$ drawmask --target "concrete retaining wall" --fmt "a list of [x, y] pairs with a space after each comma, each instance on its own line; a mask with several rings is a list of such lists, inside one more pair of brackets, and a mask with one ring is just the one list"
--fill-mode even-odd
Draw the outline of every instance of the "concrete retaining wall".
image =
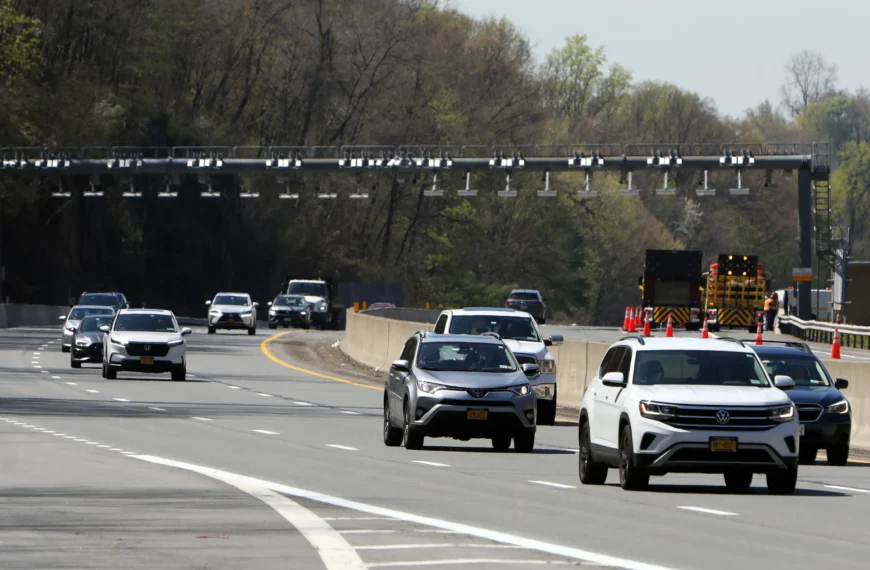
[[853, 446], [865, 449], [870, 449], [870, 364], [852, 361], [836, 360], [830, 360], [824, 359], [824, 364], [832, 377], [845, 379], [849, 381], [849, 387], [843, 391], [852, 408], [852, 426], [851, 441]]
[[405, 343], [411, 335], [420, 330], [430, 330], [434, 328], [432, 324], [403, 321], [381, 317], [377, 317], [362, 313], [355, 313], [351, 309], [347, 313], [347, 319], [344, 337], [341, 343], [341, 349], [352, 358], [370, 367], [388, 371], [391, 363], [399, 358]]
[[386, 308], [384, 309], [376, 309], [361, 312], [366, 315], [403, 321], [422, 323], [434, 324], [441, 312], [440, 310], [433, 310], [409, 308]]
[[25, 304], [0, 304], [0, 329], [27, 326], [56, 326], [60, 327], [61, 323], [58, 318], [61, 316], [65, 316], [69, 313], [70, 307], [66, 306], [33, 305]]

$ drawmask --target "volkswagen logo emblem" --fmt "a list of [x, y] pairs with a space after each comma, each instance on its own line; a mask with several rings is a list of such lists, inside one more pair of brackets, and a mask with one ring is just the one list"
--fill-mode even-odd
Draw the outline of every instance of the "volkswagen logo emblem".
[[145, 351], [151, 351], [151, 345], [145, 345], [144, 348]]
[[719, 410], [716, 415], [716, 421], [722, 425], [730, 423], [730, 414], [725, 410]]
[[472, 389], [474, 390], [469, 390], [469, 393], [475, 398], [480, 398], [486, 395], [487, 391], [478, 389]]

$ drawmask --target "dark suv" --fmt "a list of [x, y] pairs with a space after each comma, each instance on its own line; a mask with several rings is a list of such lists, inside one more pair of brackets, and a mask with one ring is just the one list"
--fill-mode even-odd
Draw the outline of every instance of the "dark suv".
[[819, 449], [826, 449], [827, 462], [832, 465], [843, 466], [848, 462], [851, 427], [851, 411], [849, 402], [840, 391], [848, 387], [848, 381], [843, 379], [832, 380], [823, 364], [805, 343], [787, 342], [778, 343], [765, 340], [765, 345], [752, 346], [771, 375], [787, 375], [795, 380], [795, 388], [786, 392], [797, 407], [800, 424], [800, 438], [799, 453], [801, 463], [813, 463]]
[[527, 289], [516, 289], [511, 292], [506, 302], [506, 307], [531, 314], [539, 324], [546, 324], [546, 306], [539, 291]]

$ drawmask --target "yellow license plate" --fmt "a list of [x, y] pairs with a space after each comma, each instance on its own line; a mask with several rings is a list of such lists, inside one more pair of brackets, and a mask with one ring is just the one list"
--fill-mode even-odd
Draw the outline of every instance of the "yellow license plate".
[[716, 452], [737, 452], [737, 439], [711, 438], [710, 441], [710, 450]]
[[146, 365], [153, 365], [154, 363], [154, 358], [152, 357], [143, 357], [140, 359], [140, 363]]
[[488, 420], [488, 410], [467, 410], [467, 419], [472, 420]]

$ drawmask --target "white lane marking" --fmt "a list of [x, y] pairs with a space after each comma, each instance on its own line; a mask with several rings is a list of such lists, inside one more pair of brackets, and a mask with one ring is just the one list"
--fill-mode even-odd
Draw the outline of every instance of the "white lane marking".
[[279, 433], [277, 432], [266, 430], [255, 429], [250, 431], [254, 432], [267, 435], [279, 435]]
[[448, 467], [451, 465], [440, 463], [427, 461], [417, 460], [412, 460], [411, 462], [413, 463], [437, 467]]
[[259, 396], [266, 397], [274, 397], [270, 394], [262, 393], [258, 393]]
[[130, 451], [122, 451], [121, 453], [125, 455], [134, 455], [137, 453]]
[[242, 387], [229, 385], [228, 388], [236, 390], [240, 390], [241, 388]]
[[122, 398], [113, 398], [113, 400], [121, 402], [130, 402], [130, 400]]
[[78, 436], [70, 435], [66, 435], [68, 436], [63, 436], [67, 439], [76, 439], [77, 437]]
[[22, 424], [22, 427], [28, 428], [32, 428], [35, 426], [28, 424]]
[[54, 375], [53, 374], [52, 379], [59, 380], [61, 379], [61, 376]]
[[98, 390], [90, 389], [85, 390], [90, 393], [99, 393], [99, 391]]
[[863, 493], [870, 493], [870, 490], [842, 486], [830, 485], [824, 485], [825, 488], [854, 492]]
[[46, 370], [41, 370], [41, 373], [44, 374], [50, 374], [50, 371]]
[[120, 448], [111, 448], [108, 450], [113, 451], [124, 451]]
[[357, 448], [346, 446], [334, 444], [326, 444], [327, 448], [328, 447], [344, 450], [355, 451], [359, 450]]
[[362, 415], [358, 412], [356, 412], [347, 410], [343, 410], [339, 413], [350, 415]]
[[[366, 565], [345, 538], [338, 533], [326, 522], [313, 512], [286, 496], [268, 488], [255, 479], [209, 468], [190, 465], [190, 470], [233, 486], [265, 503], [280, 515], [312, 545], [320, 557], [326, 570], [366, 570]], [[149, 456], [137, 456], [136, 458], [148, 461]]]
[[109, 448], [112, 446], [104, 444], [101, 444], [97, 446], [100, 448]]
[[67, 385], [77, 385], [77, 383], [75, 382], [66, 382]]
[[340, 534], [387, 534], [399, 532], [395, 530], [371, 529], [357, 529], [355, 530], [344, 530], [336, 531]]
[[74, 436], [73, 435], [74, 441], [79, 442], [86, 442], [89, 440], [78, 438], [74, 438]]
[[182, 469], [216, 477], [230, 477], [238, 481], [246, 481], [253, 485], [267, 488], [281, 494], [314, 501], [371, 515], [387, 517], [425, 526], [471, 536], [504, 544], [509, 544], [558, 556], [606, 566], [614, 566], [630, 570], [671, 570], [666, 567], [551, 543], [526, 537], [455, 522], [418, 515], [350, 500], [263, 480], [226, 472], [206, 467], [148, 455], [138, 455], [134, 458], [144, 461]]
[[323, 520], [328, 521], [361, 521], [384, 520], [394, 520], [386, 517], [323, 517]]
[[529, 560], [505, 559], [489, 559], [465, 558], [463, 559], [431, 560], [413, 561], [404, 561], [373, 563], [368, 564], [368, 568], [379, 568], [400, 567], [423, 566], [459, 565], [488, 564], [492, 565], [511, 564], [544, 565], [567, 565], [572, 563], [565, 561]]
[[51, 430], [45, 430], [43, 431], [47, 434], [57, 435], [57, 433], [55, 431]]
[[531, 480], [530, 483], [547, 486], [558, 488], [567, 489], [576, 489], [576, 486], [567, 485], [553, 482], [543, 481]]
[[191, 417], [191, 419], [202, 421], [213, 421], [213, 420], [209, 418], [199, 417]]
[[475, 548], [508, 549], [519, 549], [519, 547], [511, 545], [481, 544], [454, 544], [432, 543], [424, 544], [394, 544], [378, 545], [356, 546], [353, 548], [356, 550], [395, 550], [418, 549], [445, 548]]
[[305, 402], [296, 401], [292, 402], [296, 405], [303, 406], [312, 406], [313, 404]]
[[730, 512], [718, 510], [699, 507], [687, 506], [679, 506], [676, 508], [692, 511], [722, 516], [738, 516], [738, 514]]
[[90, 441], [86, 442], [89, 445], [100, 445], [99, 442], [95, 442]]
[[35, 369], [41, 369], [42, 367], [38, 365], [34, 366]]
[[36, 356], [40, 356], [41, 353], [39, 352], [34, 352], [33, 355]]
[[162, 408], [156, 407], [150, 407], [148, 408], [155, 411], [163, 412], [167, 411], [166, 410]]
[[46, 432], [46, 430], [45, 428], [37, 427], [33, 427], [34, 431], [37, 431]]

